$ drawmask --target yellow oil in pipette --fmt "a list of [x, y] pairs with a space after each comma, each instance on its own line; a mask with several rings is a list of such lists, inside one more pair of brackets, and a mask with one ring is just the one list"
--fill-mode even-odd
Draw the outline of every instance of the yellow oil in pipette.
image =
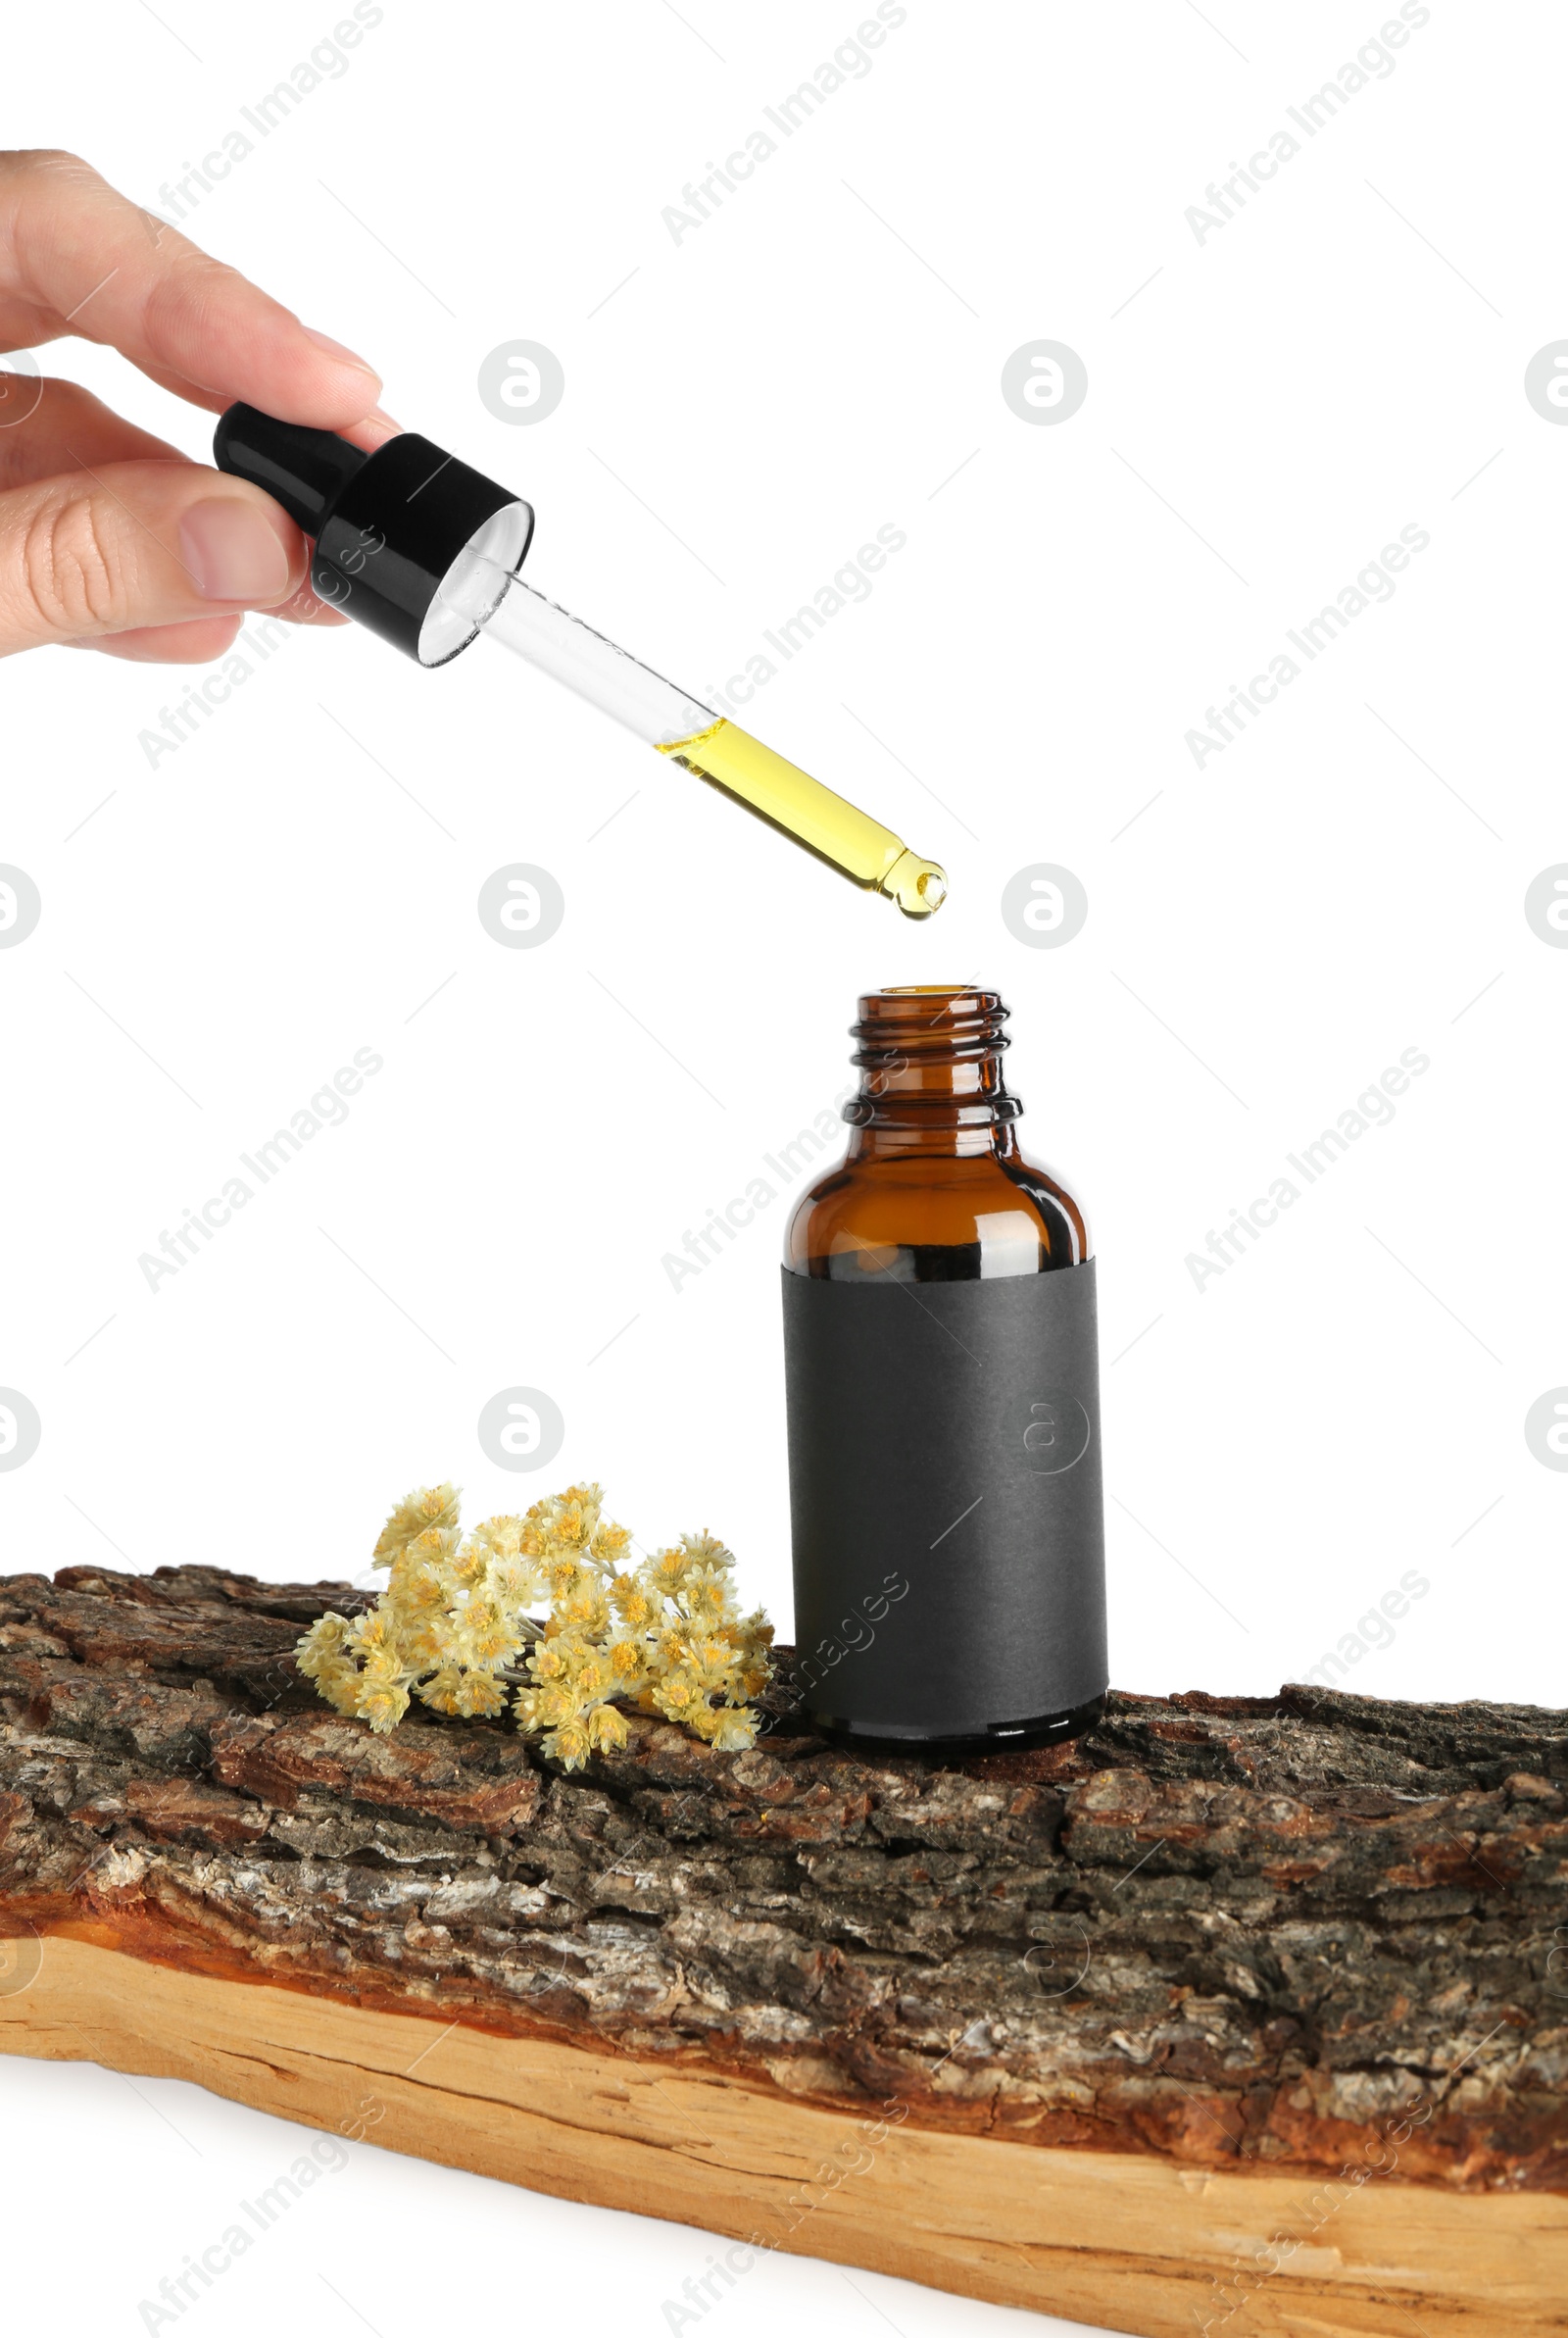
[[660, 746], [659, 751], [729, 795], [861, 885], [885, 893], [910, 918], [931, 916], [947, 897], [947, 877], [939, 865], [917, 858], [898, 836], [727, 719], [720, 719], [691, 735]]

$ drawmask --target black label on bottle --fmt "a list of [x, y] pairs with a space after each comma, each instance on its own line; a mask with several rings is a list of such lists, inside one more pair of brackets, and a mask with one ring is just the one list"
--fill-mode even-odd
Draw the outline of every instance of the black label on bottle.
[[783, 1272], [797, 1656], [794, 1683], [806, 1713], [875, 1735], [971, 1736], [1066, 1713], [1097, 1698], [1107, 1687], [1095, 1265], [1036, 1274], [962, 1282], [852, 1284]]

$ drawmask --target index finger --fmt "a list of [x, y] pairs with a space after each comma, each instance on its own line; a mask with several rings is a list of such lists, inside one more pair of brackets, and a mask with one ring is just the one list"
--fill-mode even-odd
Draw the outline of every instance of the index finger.
[[151, 377], [211, 411], [241, 399], [279, 419], [338, 430], [361, 421], [377, 404], [380, 377], [358, 356], [303, 324], [287, 308], [122, 195], [77, 157], [53, 151], [0, 154], [0, 346], [31, 346], [70, 332], [118, 349]]

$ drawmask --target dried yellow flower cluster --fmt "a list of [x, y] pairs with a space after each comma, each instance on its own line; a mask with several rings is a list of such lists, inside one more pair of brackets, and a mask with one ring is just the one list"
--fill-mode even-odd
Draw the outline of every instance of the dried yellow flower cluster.
[[741, 1750], [755, 1743], [757, 1717], [747, 1703], [769, 1679], [772, 1628], [760, 1610], [742, 1617], [732, 1586], [733, 1554], [705, 1530], [629, 1567], [629, 1530], [604, 1519], [602, 1488], [576, 1484], [516, 1516], [498, 1517], [463, 1533], [457, 1490], [450, 1484], [415, 1491], [394, 1509], [375, 1547], [374, 1564], [391, 1571], [374, 1609], [353, 1620], [329, 1612], [298, 1642], [298, 1666], [330, 1704], [387, 1734], [407, 1712], [412, 1693], [439, 1712], [466, 1716], [500, 1715], [513, 1688], [513, 1710], [524, 1730], [544, 1733], [544, 1751], [575, 1769], [594, 1752], [625, 1743], [628, 1730], [615, 1700], [683, 1723], [719, 1750]]

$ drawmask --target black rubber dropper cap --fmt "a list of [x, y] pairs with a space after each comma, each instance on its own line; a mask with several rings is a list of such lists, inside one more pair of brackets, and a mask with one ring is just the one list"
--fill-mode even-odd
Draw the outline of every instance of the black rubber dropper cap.
[[514, 572], [521, 567], [535, 521], [531, 506], [415, 432], [396, 435], [368, 455], [332, 433], [277, 421], [243, 403], [223, 413], [214, 433], [217, 468], [264, 488], [316, 542], [310, 580], [318, 596], [426, 666], [444, 663], [474, 638], [477, 627], [436, 599], [444, 579], [470, 546]]

